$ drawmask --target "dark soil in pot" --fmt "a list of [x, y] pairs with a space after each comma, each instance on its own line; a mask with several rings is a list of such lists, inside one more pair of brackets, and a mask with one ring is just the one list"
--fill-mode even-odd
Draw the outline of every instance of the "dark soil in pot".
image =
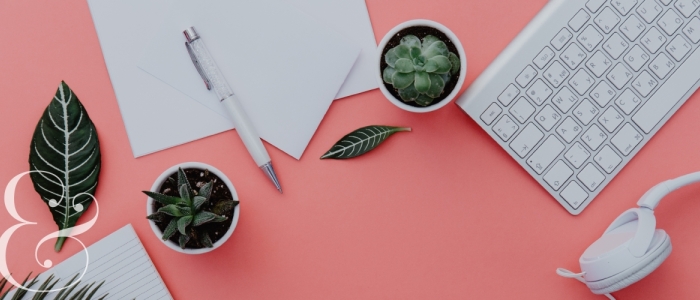
[[[233, 199], [231, 192], [227, 185], [217, 176], [213, 173], [206, 170], [192, 168], [184, 169], [188, 181], [193, 191], [198, 192], [200, 187], [210, 181], [213, 181], [213, 189], [209, 201], [203, 205], [203, 209], [209, 211], [220, 201]], [[225, 221], [216, 223], [208, 223], [197, 227], [196, 229], [208, 232], [211, 242], [215, 243], [225, 235], [232, 223], [233, 214], [236, 208], [235, 207], [225, 216], [229, 219]], [[169, 196], [179, 197], [177, 185], [177, 171], [166, 179], [157, 192]], [[206, 248], [198, 240], [191, 238], [186, 245], [186, 248], [193, 249]], [[162, 233], [170, 222], [171, 218], [165, 218], [165, 222], [155, 222]], [[169, 240], [174, 243], [179, 247], [178, 234], [174, 234]], [[159, 202], [154, 201], [154, 212], [164, 205]]]
[[[382, 57], [380, 65], [380, 75], [387, 66], [388, 66], [384, 59], [385, 54], [391, 49], [399, 45], [402, 38], [407, 35], [413, 35], [417, 37], [422, 41], [425, 36], [432, 35], [444, 42], [449, 50], [459, 56], [460, 62], [466, 58], [460, 56], [457, 48], [454, 44], [443, 32], [432, 27], [424, 26], [414, 26], [412, 27], [408, 27], [398, 32], [391, 38], [382, 51]], [[449, 82], [445, 86], [442, 95], [434, 100], [428, 107], [439, 103], [450, 95], [459, 81], [460, 77], [460, 73], [452, 76]], [[404, 102], [399, 95], [398, 90], [391, 85], [384, 82], [383, 84], [392, 95], [398, 100], [410, 106], [423, 108], [424, 106], [418, 105], [415, 101], [408, 102]]]

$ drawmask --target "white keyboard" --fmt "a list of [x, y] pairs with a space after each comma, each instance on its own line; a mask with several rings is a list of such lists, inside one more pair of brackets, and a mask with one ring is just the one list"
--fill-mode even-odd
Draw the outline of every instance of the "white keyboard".
[[691, 95], [700, 85], [700, 25], [699, 0], [551, 0], [535, 18], [479, 77], [456, 103], [480, 125], [568, 211], [575, 215], [580, 213]]

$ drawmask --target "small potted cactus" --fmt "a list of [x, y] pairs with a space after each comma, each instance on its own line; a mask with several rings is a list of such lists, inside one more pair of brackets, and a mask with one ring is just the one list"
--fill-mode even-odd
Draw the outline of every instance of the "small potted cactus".
[[143, 191], [148, 196], [147, 207], [147, 217], [154, 232], [167, 246], [176, 251], [188, 254], [199, 254], [209, 252], [220, 246], [230, 237], [236, 226], [240, 212], [238, 197], [232, 183], [222, 172], [211, 166], [201, 163], [184, 163], [170, 168], [161, 174], [152, 187], [150, 191]]
[[398, 25], [387, 34], [380, 43], [378, 54], [379, 72], [377, 73], [380, 84], [380, 89], [387, 98], [398, 107], [411, 112], [430, 112], [443, 107], [454, 99], [460, 90], [466, 75], [466, 57], [461, 44], [455, 35], [443, 25], [429, 20], [412, 20]]

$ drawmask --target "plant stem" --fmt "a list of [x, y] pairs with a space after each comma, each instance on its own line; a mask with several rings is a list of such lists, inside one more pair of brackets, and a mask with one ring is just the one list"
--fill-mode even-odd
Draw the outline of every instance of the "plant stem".
[[55, 245], [55, 251], [59, 253], [67, 237], [63, 236], [59, 236]]

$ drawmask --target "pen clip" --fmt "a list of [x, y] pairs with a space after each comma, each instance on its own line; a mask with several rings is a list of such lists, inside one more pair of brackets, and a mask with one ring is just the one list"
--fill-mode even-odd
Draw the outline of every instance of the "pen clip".
[[210, 80], [208, 79], [195, 55], [189, 42], [185, 42], [186, 47], [192, 61], [195, 67], [202, 78], [207, 89], [211, 91], [211, 87]]

